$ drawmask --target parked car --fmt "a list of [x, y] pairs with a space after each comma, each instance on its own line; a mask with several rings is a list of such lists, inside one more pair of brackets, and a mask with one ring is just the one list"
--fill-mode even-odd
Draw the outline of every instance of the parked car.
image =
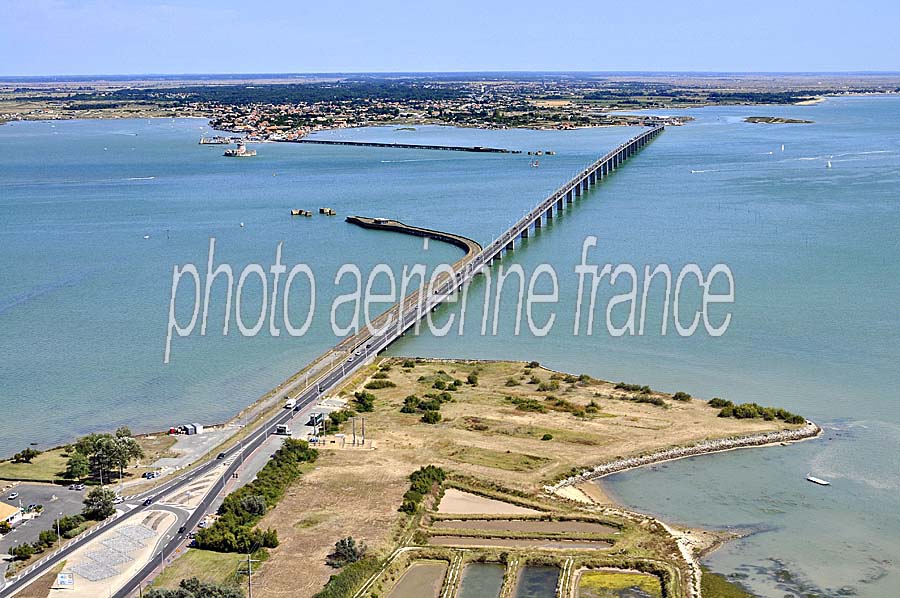
[[124, 502], [124, 498], [121, 496], [118, 495], [114, 498], [113, 503], [114, 504], [120, 504]]
[[85, 484], [79, 483], [80, 484], [76, 484], [74, 489], [77, 491], [83, 491], [85, 488]]
[[17, 492], [13, 492], [8, 495], [7, 500], [11, 501], [14, 500], [19, 497], [19, 493]]
[[186, 530], [186, 526], [182, 525], [178, 530], [178, 534], [183, 534]]
[[219, 460], [224, 459], [226, 455], [225, 454], [224, 452], [220, 452], [217, 456], [216, 459]]
[[143, 503], [144, 506], [150, 506], [153, 502], [152, 498], [147, 498]]

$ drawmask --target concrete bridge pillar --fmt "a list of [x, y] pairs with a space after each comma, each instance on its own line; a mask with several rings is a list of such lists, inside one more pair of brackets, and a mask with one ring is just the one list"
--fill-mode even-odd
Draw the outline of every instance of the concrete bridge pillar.
[[508, 244], [506, 246], [506, 251], [510, 251], [514, 250], [514, 240], [510, 240]]
[[539, 215], [534, 222], [534, 226], [536, 230], [542, 227], [542, 219], [540, 215]]
[[577, 197], [581, 195], [581, 183], [579, 182], [575, 184], [574, 191], [574, 195]]
[[553, 208], [551, 205], [545, 213], [547, 218], [548, 222], [553, 219]]
[[529, 234], [529, 228], [527, 227], [525, 227], [520, 235], [522, 239], [528, 238]]
[[561, 198], [559, 198], [556, 203], [556, 206], [557, 212], [561, 211], [563, 207], [563, 199]]
[[595, 171], [592, 171], [589, 175], [589, 182], [591, 185], [595, 184]]
[[588, 190], [589, 186], [588, 178], [586, 176], [585, 179], [582, 180], [582, 183], [583, 191], [587, 192], [586, 191]]
[[573, 198], [573, 191], [569, 190], [566, 195], [566, 199], [567, 203], [573, 203], [574, 199]]

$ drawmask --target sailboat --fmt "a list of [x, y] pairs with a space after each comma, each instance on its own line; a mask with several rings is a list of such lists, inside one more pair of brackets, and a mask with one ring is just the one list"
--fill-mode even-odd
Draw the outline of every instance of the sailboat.
[[826, 166], [826, 168], [832, 168], [832, 164], [830, 160], [828, 160]]
[[781, 151], [783, 152], [785, 151], [785, 147], [784, 144], [781, 144]]

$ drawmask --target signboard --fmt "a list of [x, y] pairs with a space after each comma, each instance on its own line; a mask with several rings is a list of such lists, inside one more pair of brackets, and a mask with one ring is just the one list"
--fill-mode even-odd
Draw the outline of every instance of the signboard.
[[75, 582], [74, 573], [69, 572], [57, 573], [56, 586], [58, 588], [74, 588]]

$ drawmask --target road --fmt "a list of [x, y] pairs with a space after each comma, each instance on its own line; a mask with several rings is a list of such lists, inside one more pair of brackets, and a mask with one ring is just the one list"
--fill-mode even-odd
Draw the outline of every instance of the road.
[[[148, 510], [155, 508], [158, 501], [218, 468], [223, 468], [216, 482], [183, 524], [187, 530], [194, 529], [206, 513], [210, 512], [229, 482], [243, 464], [247, 463], [269, 438], [277, 425], [289, 423], [297, 413], [303, 417], [314, 406], [321, 395], [336, 389], [359, 369], [472, 279], [504, 251], [505, 247], [576, 186], [585, 182], [590, 173], [638, 140], [651, 139], [663, 128], [659, 127], [642, 133], [609, 152], [579, 173], [520, 219], [496, 240], [477, 254], [454, 264], [453, 274], [443, 278], [431, 295], [415, 292], [405, 298], [377, 319], [375, 325], [383, 328], [373, 332], [366, 329], [339, 344], [338, 348], [349, 348], [349, 357], [336, 365], [330, 364], [324, 374], [294, 395], [296, 406], [291, 410], [283, 409], [254, 427], [241, 443], [225, 452], [225, 459], [209, 461], [137, 497], [129, 497], [129, 501], [146, 500], [151, 504], [142, 504], [96, 526], [91, 533], [78, 538], [26, 569], [0, 592], [0, 598], [11, 596], [48, 571], [55, 565], [90, 541], [95, 533], [134, 519]], [[133, 595], [160, 563], [174, 554], [185, 541], [185, 534], [175, 534], [145, 567], [114, 594], [115, 598], [126, 598]], [[281, 392], [288, 395], [304, 382], [299, 378]], [[326, 358], [322, 357], [312, 367], [323, 367]], [[334, 354], [333, 348], [326, 355]]]

